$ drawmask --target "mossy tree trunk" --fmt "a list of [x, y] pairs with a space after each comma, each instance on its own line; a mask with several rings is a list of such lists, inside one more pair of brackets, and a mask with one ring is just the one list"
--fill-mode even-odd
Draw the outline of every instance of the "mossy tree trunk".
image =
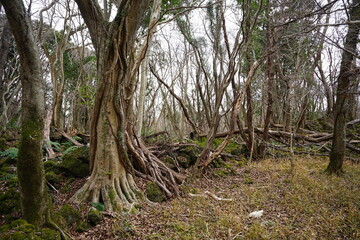
[[[334, 173], [338, 174], [342, 172], [342, 169], [345, 152], [345, 141], [346, 136], [345, 132], [346, 116], [349, 109], [348, 103], [349, 95], [349, 90], [351, 86], [351, 79], [356, 74], [356, 68], [354, 65], [354, 60], [356, 53], [360, 30], [360, 23], [354, 23], [349, 25], [344, 45], [344, 50], [342, 54], [342, 60], [339, 73], [334, 115], [334, 124], [332, 148], [330, 155], [330, 161], [326, 171], [330, 173]], [[349, 13], [350, 21], [360, 21], [360, 0], [354, 0]]]
[[34, 39], [31, 23], [22, 1], [18, 0], [6, 1], [8, 0], [0, 0], [3, 5], [15, 39], [20, 56], [21, 66], [22, 102], [21, 136], [17, 166], [20, 185], [20, 195], [23, 217], [30, 223], [39, 226], [45, 222], [46, 211], [48, 202], [44, 175], [42, 147], [44, 123], [44, 108], [45, 104], [44, 83], [41, 77], [41, 65], [37, 46]]
[[[140, 0], [125, 0], [120, 3], [116, 17], [112, 22], [108, 21], [96, 1], [76, 0], [83, 18], [89, 29], [93, 44], [97, 53], [97, 62], [98, 86], [91, 125], [90, 154], [91, 176], [85, 184], [73, 197], [73, 201], [78, 202], [89, 200], [93, 202], [103, 202], [108, 211], [114, 211], [122, 209], [139, 200], [138, 190], [133, 179], [134, 172], [160, 185], [169, 198], [176, 190], [174, 176], [172, 172], [149, 152], [135, 135], [133, 129], [134, 116], [133, 111], [133, 97], [136, 87], [135, 74], [141, 62], [137, 61], [145, 56], [146, 48], [140, 47], [135, 58], [135, 35], [144, 15], [145, 11], [148, 6], [148, 1]], [[160, 14], [161, 1], [153, 1], [158, 4], [157, 10]], [[158, 17], [150, 20], [150, 25], [157, 21]], [[151, 26], [148, 34], [152, 34]], [[133, 166], [137, 167], [136, 171]]]

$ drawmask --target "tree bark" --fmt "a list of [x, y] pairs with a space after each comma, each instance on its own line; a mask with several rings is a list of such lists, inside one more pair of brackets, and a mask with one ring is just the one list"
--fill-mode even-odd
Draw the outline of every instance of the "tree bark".
[[[268, 134], [269, 131], [273, 113], [273, 94], [275, 77], [273, 57], [273, 53], [272, 53], [267, 56], [267, 60], [265, 73], [267, 78], [267, 108], [266, 112], [264, 125], [263, 140], [265, 142], [267, 142], [269, 137]], [[274, 36], [273, 29], [271, 29], [271, 27], [268, 22], [267, 31], [267, 40], [268, 48], [272, 50], [274, 46]], [[260, 147], [260, 155], [264, 157], [265, 151], [265, 145], [262, 143]]]
[[21, 140], [20, 138], [19, 153], [17, 167], [20, 186], [20, 199], [22, 208], [23, 216], [28, 222], [38, 227], [44, 223], [47, 207], [47, 196], [42, 158], [42, 147], [44, 124], [45, 95], [44, 90], [44, 82], [41, 76], [41, 66], [38, 49], [34, 39], [31, 23], [22, 1], [18, 0], [9, 1], [1, 0], [6, 12], [7, 17], [13, 32], [20, 56], [21, 65], [22, 99]]
[[[75, 0], [88, 27], [97, 55], [98, 86], [91, 124], [90, 153], [91, 176], [82, 188], [73, 196], [72, 201], [81, 202], [89, 199], [93, 202], [103, 201], [108, 211], [120, 210], [139, 200], [141, 194], [132, 178], [134, 173], [158, 184], [165, 193], [167, 197], [171, 197], [173, 192], [177, 193], [176, 180], [180, 181], [180, 177], [170, 170], [151, 154], [135, 135], [132, 123], [134, 119], [133, 108], [133, 97], [135, 90], [135, 76], [140, 64], [139, 60], [145, 56], [147, 45], [142, 45], [138, 51], [138, 55], [135, 58], [135, 35], [148, 5], [148, 1], [139, 0], [121, 1], [117, 14], [113, 22], [108, 22], [104, 17], [97, 2], [85, 0]], [[153, 28], [158, 19], [151, 16], [148, 35], [152, 33]], [[155, 3], [161, 4], [159, 0]]]
[[[351, 81], [352, 77], [355, 73], [355, 69], [353, 61], [355, 57], [360, 30], [360, 24], [349, 24], [344, 47], [338, 80], [334, 117], [334, 122], [333, 141], [330, 156], [330, 161], [326, 171], [330, 173], [334, 173], [338, 174], [342, 172], [342, 168], [345, 154], [345, 138], [346, 116], [349, 109], [348, 103], [349, 93], [349, 89], [351, 85]], [[354, 0], [349, 13], [350, 21], [356, 21], [360, 19], [360, 0]]]

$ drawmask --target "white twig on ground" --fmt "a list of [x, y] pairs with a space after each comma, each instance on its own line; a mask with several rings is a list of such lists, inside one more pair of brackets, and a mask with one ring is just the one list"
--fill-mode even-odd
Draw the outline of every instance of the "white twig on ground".
[[233, 201], [233, 199], [229, 198], [221, 198], [212, 193], [208, 191], [205, 191], [204, 194], [195, 194], [189, 193], [189, 196], [192, 197], [206, 197], [208, 196], [214, 199], [214, 200], [221, 201]]

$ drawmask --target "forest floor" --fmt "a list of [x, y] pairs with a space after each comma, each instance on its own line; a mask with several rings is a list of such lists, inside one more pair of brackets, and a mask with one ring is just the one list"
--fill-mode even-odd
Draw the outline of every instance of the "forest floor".
[[[151, 206], [145, 205], [136, 214], [120, 214], [116, 216], [106, 216], [102, 223], [84, 233], [72, 232], [74, 239], [170, 239], [297, 239], [325, 239], [360, 239], [360, 165], [346, 162], [344, 167], [345, 173], [341, 176], [329, 176], [323, 172], [328, 163], [328, 158], [305, 156], [296, 156], [294, 162], [296, 167], [291, 171], [290, 159], [269, 159], [250, 163], [245, 166], [240, 166], [235, 163], [227, 164], [225, 168], [211, 168], [205, 177], [183, 187], [185, 193], [183, 197], [178, 198]], [[221, 201], [206, 195], [206, 191], [210, 192], [221, 198], [231, 198], [233, 201]], [[263, 210], [263, 215], [259, 218], [248, 217], [250, 212]]]

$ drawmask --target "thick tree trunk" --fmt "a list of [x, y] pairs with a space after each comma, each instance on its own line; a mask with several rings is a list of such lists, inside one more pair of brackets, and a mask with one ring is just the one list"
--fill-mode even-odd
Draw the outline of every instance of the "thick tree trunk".
[[[91, 37], [97, 53], [97, 68], [99, 82], [91, 124], [90, 153], [91, 176], [84, 186], [71, 198], [78, 203], [89, 199], [93, 202], [103, 201], [107, 210], [112, 211], [127, 209], [130, 204], [138, 201], [140, 192], [137, 188], [133, 179], [134, 173], [159, 185], [168, 197], [179, 194], [176, 183], [184, 180], [173, 172], [152, 155], [135, 135], [132, 123], [134, 119], [133, 114], [133, 97], [135, 90], [135, 76], [139, 66], [138, 59], [143, 59], [145, 52], [144, 44], [140, 48], [138, 56], [134, 56], [135, 35], [148, 4], [144, 0], [121, 1], [115, 21], [109, 23], [104, 19], [99, 6], [95, 0], [76, 0], [82, 15], [89, 29]], [[160, 12], [161, 0], [154, 1], [159, 6], [155, 10]], [[152, 17], [149, 25], [156, 23], [158, 19]], [[151, 34], [152, 25], [149, 29], [149, 34]], [[137, 167], [136, 171], [133, 166]]]
[[[339, 73], [337, 90], [334, 117], [334, 124], [333, 141], [330, 156], [330, 161], [326, 171], [330, 173], [334, 173], [338, 174], [342, 172], [345, 149], [345, 132], [346, 114], [349, 108], [348, 104], [349, 92], [348, 92], [351, 85], [351, 78], [355, 73], [355, 69], [353, 61], [356, 53], [356, 48], [358, 41], [360, 30], [360, 24], [349, 24], [345, 42], [344, 45], [344, 50], [342, 54], [342, 60]], [[360, 20], [360, 0], [354, 0], [349, 12], [351, 21], [355, 21]]]
[[20, 185], [20, 198], [24, 218], [30, 223], [39, 226], [45, 221], [45, 216], [48, 205], [47, 202], [47, 196], [42, 159], [42, 147], [44, 123], [44, 109], [45, 104], [44, 83], [41, 77], [41, 65], [39, 57], [38, 49], [33, 36], [31, 23], [22, 1], [18, 0], [9, 1], [1, 0], [6, 12], [10, 25], [12, 29], [20, 56], [21, 64], [22, 100], [21, 140], [20, 140], [18, 161], [17, 166]]

